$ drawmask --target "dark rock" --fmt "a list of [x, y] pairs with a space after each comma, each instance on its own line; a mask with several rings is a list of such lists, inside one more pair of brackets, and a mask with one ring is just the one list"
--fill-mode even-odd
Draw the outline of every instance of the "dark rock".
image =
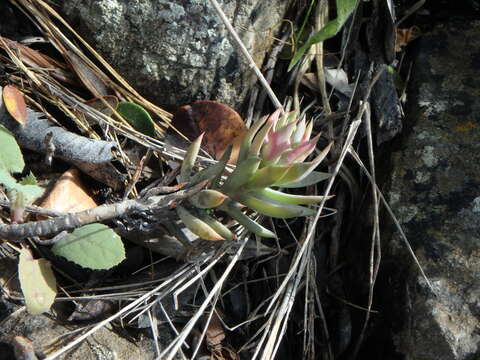
[[[17, 311], [10, 316], [2, 325], [2, 331], [0, 335], [0, 343], [11, 344], [14, 336], [25, 336], [32, 340], [35, 352], [42, 357], [60, 349], [64, 345], [75, 338], [68, 335], [72, 332], [70, 328], [62, 325], [44, 315], [31, 315], [24, 311]], [[95, 360], [99, 359], [112, 360], [120, 358], [125, 359], [153, 359], [156, 357], [155, 348], [153, 341], [145, 336], [134, 343], [129, 341], [112, 330], [111, 326], [107, 325], [90, 336], [88, 341], [83, 342], [72, 350], [59, 357], [59, 359], [72, 359]]]
[[[208, 1], [189, 0], [173, 1], [160, 0], [150, 1], [108, 0], [68, 0], [61, 3], [63, 12], [78, 31], [97, 50], [135, 87], [145, 96], [157, 104], [170, 109], [196, 100], [215, 99], [236, 108], [242, 103], [248, 90], [256, 80], [244, 59], [231, 45], [225, 27]], [[265, 54], [272, 43], [274, 31], [280, 24], [289, 1], [280, 0], [262, 1], [223, 0], [219, 3], [259, 66], [262, 62]]]
[[[395, 331], [394, 339], [398, 351], [404, 354], [407, 359], [424, 360], [445, 360], [476, 359], [480, 354], [480, 131], [480, 79], [478, 75], [480, 68], [480, 21], [469, 22], [458, 19], [437, 27], [418, 41], [418, 51], [412, 76], [410, 108], [407, 124], [408, 133], [403, 140], [399, 150], [393, 154], [391, 180], [389, 195], [390, 202], [427, 276], [431, 281], [436, 295], [432, 294], [415, 266], [408, 267], [406, 277], [392, 276], [399, 283], [394, 286], [404, 290], [403, 298], [399, 300], [397, 312], [406, 316]], [[389, 245], [387, 261], [391, 261], [397, 265], [397, 274], [404, 274], [405, 248], [398, 235], [394, 235]]]

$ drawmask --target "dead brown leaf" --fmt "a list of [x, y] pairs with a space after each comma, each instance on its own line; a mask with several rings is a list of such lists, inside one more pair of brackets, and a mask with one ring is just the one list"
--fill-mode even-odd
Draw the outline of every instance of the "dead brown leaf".
[[227, 105], [214, 101], [205, 100], [195, 102], [190, 105], [183, 106], [176, 112], [172, 121], [172, 126], [178, 130], [189, 139], [193, 140], [198, 137], [201, 133], [205, 133], [203, 143], [203, 147], [206, 151], [219, 160], [229, 145], [233, 145], [233, 150], [230, 162], [235, 162], [238, 156], [239, 148], [247, 129], [242, 119], [238, 113]]
[[419, 27], [417, 26], [412, 26], [412, 27], [404, 29], [396, 29], [395, 51], [399, 53], [402, 49], [404, 47], [410, 42], [414, 40], [420, 36], [421, 35], [421, 31]]
[[90, 196], [80, 178], [80, 172], [76, 169], [71, 169], [62, 174], [62, 175], [57, 181], [53, 188], [40, 206], [41, 207], [47, 209], [65, 213], [82, 211], [98, 206]]
[[49, 73], [55, 78], [60, 81], [72, 84], [76, 84], [74, 77], [66, 70], [68, 66], [40, 52], [22, 44], [4, 37], [0, 37], [4, 41], [0, 41], [0, 48], [5, 49], [6, 46], [17, 54], [21, 61], [27, 65], [33, 67], [38, 67]]
[[107, 86], [100, 78], [96, 73], [83, 59], [78, 56], [72, 51], [66, 50], [64, 55], [71, 66], [73, 70], [77, 75], [80, 80], [87, 89], [96, 97], [101, 97], [107, 95], [109, 91]]

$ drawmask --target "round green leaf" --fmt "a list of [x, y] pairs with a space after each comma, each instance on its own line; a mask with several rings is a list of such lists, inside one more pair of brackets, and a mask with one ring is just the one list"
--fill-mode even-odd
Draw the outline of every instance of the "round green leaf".
[[122, 241], [118, 235], [106, 225], [96, 223], [83, 226], [75, 230], [70, 234], [56, 243], [52, 248], [53, 253], [58, 256], [61, 256], [83, 267], [98, 270], [111, 268], [117, 265], [125, 259], [125, 250]]
[[24, 167], [24, 162], [22, 154], [18, 145], [13, 135], [2, 125], [0, 125], [0, 142], [1, 146], [0, 157], [0, 169], [4, 169], [11, 173], [22, 172]]
[[134, 103], [128, 102], [120, 102], [118, 106], [117, 111], [134, 129], [142, 133], [152, 137], [155, 135], [154, 127], [154, 123], [148, 112], [142, 107]]

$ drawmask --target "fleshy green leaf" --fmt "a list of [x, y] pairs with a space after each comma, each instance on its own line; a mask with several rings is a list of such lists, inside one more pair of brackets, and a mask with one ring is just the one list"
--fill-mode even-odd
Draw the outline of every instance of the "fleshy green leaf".
[[240, 152], [238, 157], [237, 164], [239, 164], [244, 160], [247, 158], [250, 148], [252, 141], [259, 129], [263, 126], [266, 121], [269, 115], [265, 115], [265, 116], [257, 120], [250, 128], [245, 135], [241, 145]]
[[277, 183], [281, 179], [282, 179], [292, 166], [293, 165], [270, 165], [266, 166], [255, 172], [255, 173], [244, 186], [245, 189], [263, 188], [268, 187], [272, 185]]
[[130, 102], [120, 102], [118, 106], [117, 111], [134, 129], [146, 135], [153, 137], [155, 134], [154, 127], [154, 123], [148, 112], [142, 107], [134, 103]]
[[228, 161], [230, 158], [232, 151], [232, 146], [229, 146], [225, 152], [220, 160], [215, 164], [211, 165], [197, 173], [192, 176], [189, 182], [192, 186], [206, 180], [212, 180], [213, 187], [217, 187], [218, 182], [222, 175], [224, 171]]
[[179, 178], [180, 182], [188, 182], [190, 179], [190, 174], [196, 161], [201, 145], [203, 139], [204, 133], [199, 136], [191, 143], [186, 152], [182, 163]]
[[13, 135], [2, 125], [0, 125], [0, 142], [1, 146], [0, 155], [0, 170], [4, 169], [11, 173], [22, 172], [25, 165], [22, 154], [18, 145]]
[[240, 205], [234, 202], [227, 199], [219, 208], [224, 211], [237, 221], [241, 225], [245, 227], [248, 230], [259, 236], [267, 238], [276, 238], [276, 235], [271, 231], [262, 226], [254, 221], [246, 215], [239, 209]]
[[268, 118], [267, 122], [257, 133], [254, 138], [252, 142], [249, 150], [249, 154], [254, 156], [258, 156], [263, 145], [268, 138], [268, 134], [275, 124], [276, 121], [278, 121], [278, 116], [276, 112]]
[[336, 35], [340, 30], [355, 8], [358, 0], [336, 0], [337, 19], [331, 21], [325, 25], [322, 29], [309, 38], [307, 42], [297, 50], [290, 63], [288, 69], [289, 72], [308, 49], [313, 45], [317, 43], [328, 39]]
[[254, 156], [250, 157], [237, 166], [235, 170], [229, 176], [222, 187], [222, 191], [228, 194], [229, 191], [233, 191], [237, 190], [250, 179], [252, 175], [256, 173], [261, 161], [259, 157]]
[[219, 191], [211, 189], [206, 189], [200, 191], [189, 198], [189, 201], [196, 207], [204, 209], [214, 208], [219, 206], [224, 200], [227, 196]]
[[281, 184], [281, 187], [286, 188], [297, 188], [309, 186], [325, 180], [331, 177], [331, 174], [327, 173], [313, 171], [301, 180], [300, 181], [283, 184]]
[[50, 310], [50, 308], [54, 301], [56, 294], [56, 280], [50, 265], [50, 262], [44, 259], [35, 260], [28, 249], [22, 249], [20, 252], [18, 268], [20, 285], [25, 299], [27, 311], [31, 314], [37, 315]]
[[333, 142], [326, 146], [322, 151], [313, 161], [309, 162], [296, 163], [292, 164], [288, 170], [283, 177], [276, 181], [274, 185], [283, 187], [284, 184], [289, 184], [293, 182], [298, 182], [306, 177], [321, 163], [328, 153], [333, 145]]
[[207, 240], [214, 241], [223, 240], [225, 239], [209, 226], [209, 225], [192, 214], [182, 206], [176, 206], [177, 213], [184, 224], [187, 228], [202, 239]]
[[315, 215], [316, 211], [313, 209], [308, 208], [297, 205], [293, 205], [285, 203], [281, 203], [259, 195], [256, 197], [251, 194], [247, 194], [239, 197], [239, 201], [253, 210], [257, 211], [258, 213], [276, 218], [289, 218], [307, 216], [311, 215]]
[[125, 259], [125, 250], [122, 242], [119, 236], [111, 229], [107, 226], [102, 224], [95, 223], [80, 227], [67, 236], [56, 243], [52, 248], [53, 253], [58, 256], [61, 256], [83, 267], [97, 270], [104, 269], [109, 269], [117, 265]]
[[[286, 193], [276, 190], [270, 188], [266, 188], [253, 192], [253, 196], [262, 196], [269, 199], [280, 202], [281, 203], [297, 205], [308, 204], [313, 204], [321, 202], [325, 198], [324, 196], [308, 195], [298, 195]], [[328, 199], [332, 198], [334, 196], [329, 196]]]
[[234, 234], [224, 225], [219, 221], [210, 216], [204, 211], [198, 211], [197, 214], [200, 219], [208, 225], [217, 233], [225, 239], [230, 240], [234, 239]]

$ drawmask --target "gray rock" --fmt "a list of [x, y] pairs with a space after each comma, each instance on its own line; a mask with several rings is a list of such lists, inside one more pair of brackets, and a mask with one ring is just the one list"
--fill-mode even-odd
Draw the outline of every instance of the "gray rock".
[[[156, 355], [155, 346], [153, 340], [146, 336], [133, 342], [113, 331], [109, 324], [96, 332], [78, 346], [58, 358], [60, 359], [107, 360], [128, 359], [155, 359]], [[2, 332], [0, 335], [0, 342], [11, 343], [14, 336], [20, 335], [26, 337], [32, 341], [35, 352], [42, 358], [61, 348], [74, 339], [71, 335], [71, 329], [67, 326], [63, 326], [51, 319], [43, 315], [31, 315], [24, 311], [20, 311], [12, 314], [2, 325]]]
[[[397, 310], [407, 317], [394, 336], [397, 350], [405, 355], [407, 359], [424, 360], [445, 360], [478, 359], [480, 355], [480, 131], [480, 60], [480, 22], [468, 22], [460, 20], [453, 20], [419, 39], [412, 86], [411, 111], [406, 124], [407, 132], [399, 151], [393, 154], [392, 162], [391, 187], [389, 191], [390, 202], [415, 250], [416, 254], [435, 290], [437, 296], [432, 295], [416, 268], [412, 265], [408, 270], [408, 279], [396, 277], [406, 290]], [[399, 238], [396, 234], [390, 243], [390, 261], [396, 262], [400, 270], [407, 256]]]
[[[81, 325], [74, 325], [70, 323], [63, 324], [47, 314], [37, 315], [32, 315], [25, 311], [25, 308], [11, 302], [2, 294], [0, 298], [0, 345], [4, 346], [0, 355], [1, 359], [11, 359], [4, 353], [11, 350], [15, 336], [25, 337], [32, 341], [35, 353], [42, 359], [60, 349], [80, 335], [71, 329], [79, 329]], [[133, 338], [128, 327], [121, 331], [119, 325], [115, 331], [112, 324], [107, 324], [90, 336], [84, 341], [63, 355], [58, 359], [108, 360], [129, 359], [134, 360], [138, 359], [145, 360], [155, 359], [157, 355], [155, 343], [150, 334], [146, 331]], [[10, 294], [17, 298], [21, 298], [20, 284], [16, 275], [17, 269], [17, 261], [6, 257], [0, 258], [0, 281]], [[169, 328], [160, 328], [158, 340], [160, 350], [164, 349], [173, 339]], [[67, 314], [69, 309], [65, 302], [56, 302], [53, 307], [57, 314]]]
[[[248, 91], [256, 79], [243, 58], [231, 45], [225, 27], [208, 1], [200, 0], [66, 0], [60, 3], [64, 13], [68, 19], [80, 33], [97, 50], [143, 95], [155, 103], [168, 109], [189, 103], [196, 100], [211, 99], [220, 101], [236, 108], [243, 102]], [[265, 55], [273, 41], [274, 31], [280, 24], [289, 1], [281, 0], [261, 1], [223, 0], [219, 3], [254, 58], [257, 65], [261, 65]]]

